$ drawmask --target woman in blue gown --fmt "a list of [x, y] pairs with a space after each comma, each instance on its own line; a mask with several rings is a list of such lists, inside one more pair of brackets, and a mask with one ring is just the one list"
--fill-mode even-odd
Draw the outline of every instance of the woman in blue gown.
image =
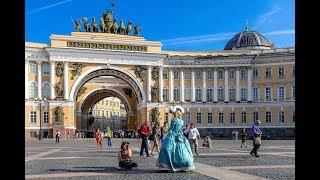
[[182, 114], [184, 113], [184, 109], [180, 106], [174, 106], [170, 108], [170, 112], [174, 114], [174, 118], [171, 121], [169, 130], [161, 145], [161, 149], [158, 158], [156, 166], [159, 167], [169, 168], [172, 171], [187, 171], [195, 169], [193, 156], [191, 148], [189, 143], [187, 139], [183, 134], [183, 130], [184, 122], [182, 119]]

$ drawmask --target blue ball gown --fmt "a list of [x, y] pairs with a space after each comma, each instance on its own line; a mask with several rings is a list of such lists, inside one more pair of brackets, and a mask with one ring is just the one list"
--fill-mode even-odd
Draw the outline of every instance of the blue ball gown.
[[162, 142], [161, 144], [161, 148], [156, 165], [158, 167], [163, 167], [168, 168], [173, 171], [185, 171], [195, 169], [194, 162], [194, 160], [191, 148], [187, 138], [183, 135], [183, 129], [184, 121], [180, 119], [176, 118], [174, 118], [171, 122], [170, 127], [166, 136]]

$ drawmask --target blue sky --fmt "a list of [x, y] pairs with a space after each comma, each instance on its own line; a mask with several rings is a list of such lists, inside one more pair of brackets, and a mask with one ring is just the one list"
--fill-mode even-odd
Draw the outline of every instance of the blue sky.
[[243, 31], [246, 25], [246, 18], [248, 21], [249, 29], [257, 31], [268, 38], [277, 47], [291, 47], [295, 46], [295, 5], [293, 0], [243, 0], [239, 1], [231, 0], [220, 1], [216, 0], [161, 0], [156, 1], [144, 0], [81, 0], [27, 0], [25, 14], [26, 22], [26, 32], [25, 33], [26, 41], [46, 43], [50, 42], [49, 38], [50, 34], [69, 34], [74, 30], [73, 19], [81, 19], [86, 16], [90, 21], [94, 15], [97, 21], [106, 10], [110, 9], [110, 2], [117, 3], [114, 12], [118, 22], [121, 18], [126, 23], [131, 20], [135, 24], [140, 24], [142, 28], [141, 34], [148, 40], [162, 41], [164, 50], [222, 50], [229, 39], [230, 39], [238, 32]]

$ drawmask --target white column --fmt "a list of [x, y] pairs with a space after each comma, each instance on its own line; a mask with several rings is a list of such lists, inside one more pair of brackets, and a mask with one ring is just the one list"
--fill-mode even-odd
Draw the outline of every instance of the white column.
[[151, 100], [151, 73], [152, 67], [151, 66], [147, 66], [147, 101], [150, 102]]
[[38, 73], [37, 71], [38, 83], [38, 98], [42, 98], [42, 61], [37, 61], [38, 65], [37, 67]]
[[184, 95], [184, 88], [185, 90], [184, 83], [184, 73], [183, 69], [180, 69], [180, 102], [185, 102]]
[[25, 63], [25, 99], [29, 99], [29, 60], [26, 60]]
[[51, 69], [50, 74], [51, 72], [50, 76], [51, 86], [50, 94], [51, 92], [50, 96], [50, 99], [55, 99], [55, 88], [54, 90], [55, 84], [55, 61], [50, 61], [50, 65]]
[[228, 102], [229, 100], [229, 88], [228, 84], [229, 86], [228, 77], [228, 68], [223, 69], [225, 70], [224, 73], [225, 85], [224, 89], [225, 87], [225, 102]]
[[202, 74], [203, 78], [202, 76], [202, 102], [207, 102], [206, 93], [206, 69], [203, 69]]
[[252, 69], [250, 66], [248, 69], [248, 74], [247, 79], [248, 77], [247, 84], [248, 82], [247, 87], [247, 93], [248, 91], [247, 101], [251, 102], [252, 100]]
[[236, 101], [239, 102], [240, 102], [240, 72], [239, 68], [236, 68]]
[[217, 80], [217, 68], [214, 68], [213, 74], [214, 78], [213, 76], [214, 79], [213, 90], [214, 97], [213, 95], [213, 101], [216, 102], [218, 101], [218, 95], [217, 91], [218, 93], [217, 89], [218, 91]]
[[68, 88], [68, 83], [69, 79], [68, 74], [69, 70], [68, 69], [68, 62], [66, 61], [64, 61], [64, 74], [63, 72], [64, 78], [64, 82], [63, 80], [64, 84], [64, 99], [69, 99]]
[[195, 102], [195, 72], [193, 68], [191, 71], [191, 102]]
[[163, 102], [163, 66], [159, 66], [159, 102]]
[[170, 97], [169, 102], [173, 102], [174, 100], [173, 95], [174, 89], [173, 85], [174, 86], [173, 74], [173, 70], [171, 67], [169, 70], [169, 99]]

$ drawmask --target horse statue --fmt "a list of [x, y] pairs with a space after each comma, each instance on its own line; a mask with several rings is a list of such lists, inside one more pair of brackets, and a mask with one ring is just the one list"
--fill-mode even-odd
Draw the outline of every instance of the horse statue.
[[80, 32], [81, 30], [80, 25], [81, 27], [81, 21], [79, 20], [75, 20], [75, 30], [76, 32]]
[[137, 26], [134, 26], [134, 36], [140, 36], [140, 33], [141, 29], [139, 25], [135, 25]]
[[118, 34], [120, 34], [124, 35], [126, 30], [125, 27], [124, 22], [123, 24], [123, 20], [121, 20], [120, 23], [120, 25], [118, 29]]
[[107, 12], [103, 13], [103, 17], [106, 30], [105, 32], [111, 33], [110, 32], [110, 30], [112, 26], [112, 13], [109, 11], [105, 11]]
[[118, 26], [115, 18], [113, 21], [113, 23], [110, 30], [112, 32], [110, 33], [114, 33], [117, 34]]
[[89, 25], [88, 20], [85, 16], [83, 19], [85, 32], [90, 32], [91, 30], [90, 26]]
[[98, 28], [96, 22], [95, 21], [95, 17], [93, 17], [91, 25], [92, 27], [92, 32], [98, 32]]
[[132, 23], [129, 21], [127, 26], [125, 34], [127, 35], [131, 35], [132, 33]]
[[103, 18], [101, 16], [100, 21], [101, 19], [100, 26], [100, 31], [104, 33], [106, 32], [106, 28], [105, 23]]

